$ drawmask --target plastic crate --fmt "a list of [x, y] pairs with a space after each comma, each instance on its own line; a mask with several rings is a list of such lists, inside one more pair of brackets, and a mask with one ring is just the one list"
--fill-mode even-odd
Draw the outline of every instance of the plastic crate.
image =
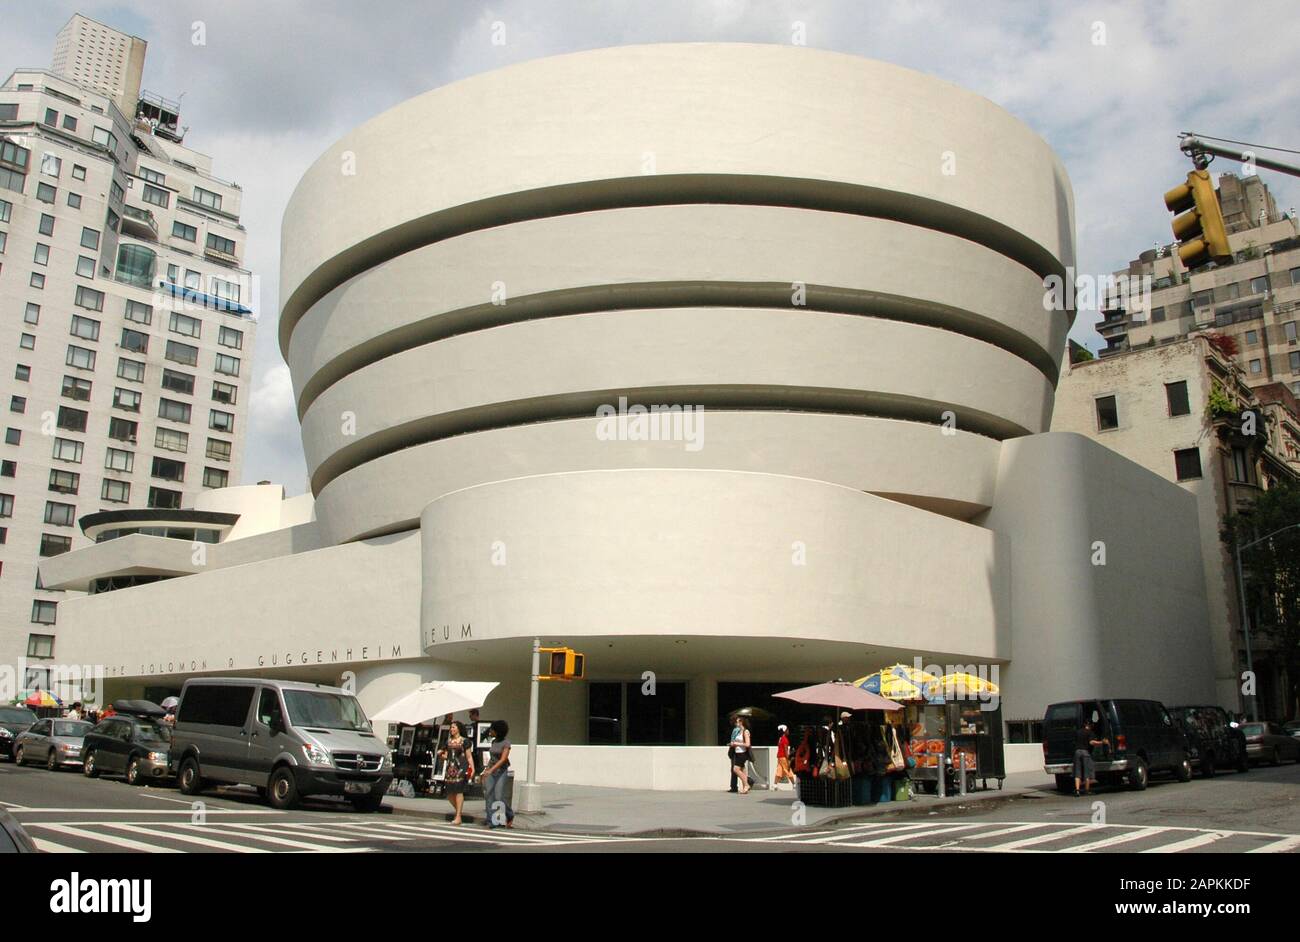
[[852, 807], [853, 791], [851, 779], [800, 777], [798, 794], [800, 800], [804, 805], [818, 807]]

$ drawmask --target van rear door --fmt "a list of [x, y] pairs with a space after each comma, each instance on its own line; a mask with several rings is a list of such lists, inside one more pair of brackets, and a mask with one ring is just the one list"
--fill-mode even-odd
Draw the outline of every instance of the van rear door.
[[1045, 716], [1043, 729], [1045, 764], [1068, 763], [1073, 761], [1075, 736], [1082, 721], [1084, 704], [1077, 702], [1049, 705]]

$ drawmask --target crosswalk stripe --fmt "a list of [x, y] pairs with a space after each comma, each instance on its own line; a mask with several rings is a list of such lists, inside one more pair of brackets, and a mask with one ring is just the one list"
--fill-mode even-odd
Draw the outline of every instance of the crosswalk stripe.
[[1107, 847], [1130, 842], [1166, 833], [1167, 829], [1160, 827], [1145, 827], [1122, 832], [1113, 836], [1094, 841], [1068, 847], [1062, 849], [1066, 852], [1074, 853], [1079, 852], [1090, 852]]
[[1247, 853], [1272, 853], [1285, 852], [1300, 847], [1300, 836], [1293, 836], [1271, 842], [1260, 847], [1252, 849]]
[[[191, 843], [220, 850], [226, 850], [241, 853], [269, 853], [264, 849], [229, 843], [191, 835], [168, 832], [156, 832], [139, 825], [119, 823], [105, 823], [103, 827]], [[204, 827], [197, 825], [171, 825], [178, 828], [199, 828]]]
[[842, 831], [832, 832], [831, 836], [814, 838], [799, 843], [821, 844], [826, 843], [833, 844], [848, 843], [852, 838], [892, 833], [897, 834], [906, 831], [911, 832], [923, 830], [946, 829], [953, 826], [949, 823], [930, 822], [901, 825], [890, 822], [872, 825], [870, 830], [863, 828], [847, 833]]
[[[367, 827], [362, 825], [342, 823], [321, 824], [322, 828], [326, 827], [344, 834], [356, 835], [354, 839], [366, 838], [373, 839], [376, 834], [374, 826]], [[409, 840], [415, 837], [397, 834], [390, 839], [399, 840]]]
[[271, 824], [262, 824], [223, 822], [221, 826], [227, 828], [235, 828], [259, 832], [268, 829], [273, 829], [274, 833], [283, 834], [289, 837], [301, 837], [340, 843], [356, 843], [358, 837], [325, 833], [322, 829], [315, 829], [313, 825]]
[[1044, 827], [1051, 827], [1051, 824], [1020, 824], [1014, 826], [999, 828], [981, 833], [964, 835], [957, 840], [962, 841], [969, 841], [997, 837], [1009, 834], [1018, 833]]
[[183, 853], [179, 849], [137, 841], [116, 835], [103, 833], [65, 824], [40, 823], [23, 825], [29, 830], [38, 828], [85, 840], [96, 841], [124, 849], [153, 853]]
[[271, 835], [261, 831], [250, 832], [231, 830], [229, 825], [170, 825], [189, 830], [196, 830], [227, 837], [243, 838], [255, 841], [320, 853], [355, 853], [363, 848], [347, 848]]
[[835, 843], [845, 846], [862, 847], [875, 847], [888, 846], [896, 842], [919, 838], [930, 838], [987, 826], [987, 821], [975, 824], [953, 825], [946, 825], [938, 828], [932, 827], [922, 830], [913, 830], [907, 833], [895, 834], [881, 838], [874, 838], [863, 841], [850, 840], [840, 841]]
[[1103, 826], [1090, 824], [1063, 827], [1047, 833], [991, 846], [983, 849], [990, 851], [1009, 851], [1044, 843], [1084, 832], [1096, 832]]
[[1211, 832], [1190, 837], [1174, 843], [1146, 849], [1141, 852], [1145, 853], [1176, 853], [1213, 843], [1225, 838], [1228, 834], [1216, 832]]
[[37, 837], [33, 837], [33, 841], [39, 850], [49, 853], [86, 853], [85, 849], [71, 847], [46, 839]]
[[[497, 839], [497, 835], [480, 832], [462, 830], [453, 825], [445, 828], [429, 827], [422, 827], [392, 823], [384, 823], [385, 830], [394, 830], [409, 833], [416, 833], [428, 838], [436, 838], [465, 843], [476, 843], [497, 844], [504, 843]], [[538, 843], [535, 841], [524, 841], [510, 840], [505, 843]]]

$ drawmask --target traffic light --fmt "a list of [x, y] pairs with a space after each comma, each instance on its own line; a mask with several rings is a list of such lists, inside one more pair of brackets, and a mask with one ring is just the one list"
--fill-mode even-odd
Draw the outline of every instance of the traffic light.
[[570, 648], [540, 648], [539, 653], [543, 655], [542, 672], [538, 675], [540, 680], [554, 680], [571, 681], [585, 678], [585, 655]]
[[1196, 169], [1188, 173], [1187, 182], [1165, 193], [1165, 204], [1170, 211], [1180, 214], [1172, 222], [1172, 231], [1179, 244], [1178, 255], [1187, 269], [1197, 269], [1212, 260], [1222, 263], [1231, 261], [1232, 255], [1218, 198], [1208, 170]]

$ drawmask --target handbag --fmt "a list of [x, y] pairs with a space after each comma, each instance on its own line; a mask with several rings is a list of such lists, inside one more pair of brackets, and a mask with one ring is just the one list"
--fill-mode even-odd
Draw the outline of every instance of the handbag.
[[811, 732], [806, 730], [802, 741], [795, 754], [794, 763], [794, 771], [797, 773], [806, 773], [810, 772], [811, 748], [810, 744]]
[[903, 755], [898, 740], [896, 731], [893, 727], [889, 727], [889, 762], [886, 768], [887, 772], [892, 772], [903, 771], [906, 767]]

